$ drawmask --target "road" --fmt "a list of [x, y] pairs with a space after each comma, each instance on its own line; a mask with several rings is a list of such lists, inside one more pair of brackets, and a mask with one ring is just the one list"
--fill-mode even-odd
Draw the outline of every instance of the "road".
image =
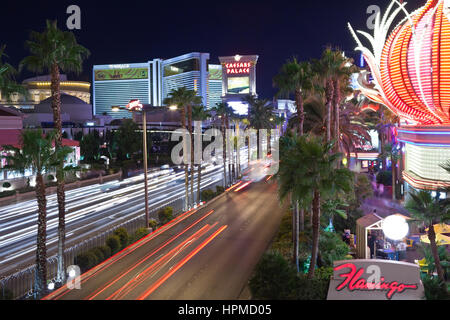
[[196, 210], [184, 213], [168, 224], [157, 230], [145, 238], [123, 250], [108, 260], [83, 274], [80, 279], [80, 289], [70, 289], [65, 285], [48, 296], [44, 299], [91, 300], [144, 300], [148, 299], [171, 300], [185, 299], [192, 300], [237, 299], [250, 276], [252, 271], [278, 229], [283, 213], [278, 200], [276, 182], [263, 180], [249, 184], [242, 182], [211, 203]]
[[[144, 190], [143, 175], [119, 181], [115, 181], [72, 190], [66, 192], [66, 244], [67, 248], [123, 222], [142, 216], [144, 212]], [[35, 260], [35, 253], [37, 225], [37, 204], [35, 199], [0, 208], [0, 276], [9, 274], [22, 267], [33, 264]], [[182, 205], [184, 196], [184, 171], [155, 177], [149, 176], [149, 203], [151, 214], [156, 218], [156, 208], [168, 205]], [[56, 254], [58, 215], [56, 195], [49, 195], [47, 199], [47, 244], [48, 256]], [[210, 188], [215, 189], [215, 185], [222, 185], [223, 174], [221, 166], [210, 166], [202, 174], [201, 190]], [[198, 184], [195, 180], [195, 192]]]

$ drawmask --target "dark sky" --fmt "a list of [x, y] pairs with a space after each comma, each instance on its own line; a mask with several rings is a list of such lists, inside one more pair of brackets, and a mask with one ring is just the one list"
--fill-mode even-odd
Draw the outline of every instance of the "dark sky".
[[[257, 68], [257, 90], [260, 97], [271, 99], [276, 92], [272, 85], [272, 78], [286, 60], [294, 55], [303, 60], [320, 57], [322, 51], [328, 44], [346, 51], [347, 55], [352, 55], [355, 44], [347, 28], [347, 22], [351, 22], [356, 29], [366, 29], [366, 10], [369, 5], [379, 5], [383, 11], [389, 4], [390, 0], [348, 0], [332, 1], [310, 0], [284, 1], [227, 0], [215, 1], [178, 0], [118, 1], [29, 1], [7, 0], [1, 5], [2, 17], [0, 21], [0, 44], [7, 44], [8, 61], [16, 66], [21, 59], [27, 55], [24, 43], [28, 37], [30, 30], [43, 31], [46, 19], [57, 19], [60, 28], [66, 30], [66, 8], [73, 3], [81, 7], [81, 30], [75, 32], [79, 43], [91, 50], [91, 57], [85, 62], [83, 74], [79, 76], [69, 75], [70, 79], [91, 81], [92, 64], [107, 64], [145, 62], [154, 58], [169, 58], [189, 52], [209, 52], [211, 56], [211, 63], [218, 63], [218, 56], [241, 54], [259, 54], [259, 62]], [[415, 9], [424, 4], [426, 0], [410, 0], [407, 6], [409, 10]], [[20, 81], [30, 75], [25, 72], [20, 77]]]

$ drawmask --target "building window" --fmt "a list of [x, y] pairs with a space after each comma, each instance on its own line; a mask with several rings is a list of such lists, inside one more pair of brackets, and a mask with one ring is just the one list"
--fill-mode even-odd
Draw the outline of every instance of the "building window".
[[180, 62], [171, 64], [164, 66], [164, 76], [166, 77], [183, 73], [193, 71], [200, 71], [200, 64], [199, 59], [195, 58], [187, 60]]

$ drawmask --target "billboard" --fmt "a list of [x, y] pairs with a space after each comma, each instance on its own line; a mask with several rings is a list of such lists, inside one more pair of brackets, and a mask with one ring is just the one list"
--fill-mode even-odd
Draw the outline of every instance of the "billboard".
[[230, 77], [227, 79], [228, 83], [228, 94], [249, 94], [250, 92], [250, 79], [247, 75], [247, 77]]
[[94, 71], [95, 77], [95, 81], [119, 80], [142, 79], [148, 79], [148, 68], [124, 68], [122, 69], [112, 69], [96, 70]]

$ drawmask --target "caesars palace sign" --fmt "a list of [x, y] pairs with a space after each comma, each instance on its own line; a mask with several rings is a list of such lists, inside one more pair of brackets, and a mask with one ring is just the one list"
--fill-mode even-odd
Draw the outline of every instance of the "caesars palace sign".
[[226, 63], [225, 65], [227, 74], [250, 74], [251, 62], [236, 62], [234, 63]]
[[410, 263], [384, 260], [345, 260], [343, 261], [334, 261], [334, 272], [331, 280], [327, 300], [419, 300], [423, 298], [424, 294], [424, 290], [420, 278], [420, 271], [419, 266]]

